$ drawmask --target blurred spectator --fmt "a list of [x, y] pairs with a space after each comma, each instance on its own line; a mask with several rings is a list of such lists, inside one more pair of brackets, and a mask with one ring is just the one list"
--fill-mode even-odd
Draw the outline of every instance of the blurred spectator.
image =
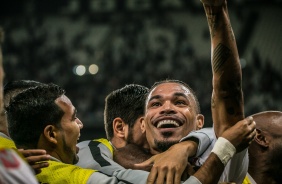
[[[11, 80], [28, 79], [44, 82], [54, 82], [65, 88], [73, 102], [80, 110], [77, 114], [84, 123], [85, 128], [82, 136], [86, 135], [87, 127], [100, 127], [103, 132], [103, 117], [104, 97], [111, 91], [130, 83], [137, 83], [148, 87], [157, 81], [167, 78], [178, 79], [190, 84], [197, 94], [201, 105], [202, 113], [205, 114], [207, 124], [204, 126], [210, 126], [210, 97], [206, 96], [212, 88], [210, 83], [203, 83], [197, 79], [205, 79], [210, 82], [211, 74], [208, 63], [210, 56], [202, 55], [202, 48], [195, 47], [195, 35], [188, 33], [196, 27], [188, 22], [184, 23], [179, 20], [194, 19], [202, 14], [197, 14], [198, 9], [195, 2], [185, 3], [178, 13], [174, 8], [170, 11], [168, 7], [162, 8], [161, 0], [150, 6], [158, 8], [150, 11], [141, 12], [137, 10], [132, 12], [126, 9], [126, 0], [121, 6], [117, 6], [115, 12], [99, 13], [91, 12], [90, 1], [78, 4], [78, 12], [66, 13], [65, 7], [68, 3], [58, 4], [53, 2], [43, 4], [48, 7], [43, 12], [39, 12], [42, 8], [42, 4], [22, 3], [14, 9], [22, 14], [10, 14], [2, 15], [1, 23], [6, 31], [7, 35], [3, 49], [5, 54], [4, 67], [6, 72], [5, 83]], [[258, 52], [254, 50], [252, 60], [247, 61], [247, 65], [243, 70], [243, 84], [245, 99], [245, 109], [246, 115], [251, 114], [268, 109], [281, 110], [282, 99], [280, 95], [282, 91], [282, 74], [277, 71], [270, 61], [261, 60]], [[97, 64], [99, 68], [97, 75], [90, 75], [78, 76], [73, 74], [73, 67], [80, 64], [88, 65]], [[206, 29], [199, 33], [200, 37], [196, 42], [209, 42]], [[180, 69], [184, 65], [189, 68], [189, 72]], [[198, 22], [196, 26], [205, 25], [207, 22]], [[190, 4], [194, 6], [192, 15], [190, 9], [193, 7], [186, 7]], [[94, 135], [100, 137], [106, 134], [98, 134]], [[191, 78], [196, 75], [200, 76], [197, 78]], [[237, 38], [241, 35], [236, 32]], [[93, 134], [88, 137], [93, 138]]]

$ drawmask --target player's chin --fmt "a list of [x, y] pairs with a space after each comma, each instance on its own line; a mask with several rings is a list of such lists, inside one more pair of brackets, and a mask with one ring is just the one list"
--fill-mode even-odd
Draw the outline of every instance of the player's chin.
[[78, 151], [79, 153], [79, 149], [76, 145], [76, 148], [74, 152], [73, 153], [73, 164], [76, 164], [79, 160]]
[[79, 160], [79, 158], [77, 154], [76, 153], [73, 160], [73, 164], [77, 164]]

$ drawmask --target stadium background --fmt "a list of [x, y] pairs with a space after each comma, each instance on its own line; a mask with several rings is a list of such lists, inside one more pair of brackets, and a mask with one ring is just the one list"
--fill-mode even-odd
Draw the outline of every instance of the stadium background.
[[[141, 84], [149, 87], [156, 81], [168, 78], [183, 80], [193, 88], [198, 96], [202, 112], [205, 116], [205, 126], [211, 126], [210, 100], [211, 90], [210, 41], [207, 23], [201, 3], [196, 0], [82, 0], [57, 1], [53, 0], [31, 0], [21, 1], [11, 0], [1, 5], [0, 24], [5, 29], [5, 41], [3, 45], [4, 67], [6, 73], [5, 83], [12, 80], [28, 79], [59, 84], [66, 89], [68, 95], [78, 110], [78, 116], [84, 124], [80, 140], [90, 139], [105, 136], [103, 121], [104, 98], [111, 91], [131, 83]], [[228, 2], [230, 17], [237, 41], [243, 73], [243, 85], [245, 100], [245, 114], [249, 115], [264, 110], [282, 110], [282, 1], [238, 0]]]

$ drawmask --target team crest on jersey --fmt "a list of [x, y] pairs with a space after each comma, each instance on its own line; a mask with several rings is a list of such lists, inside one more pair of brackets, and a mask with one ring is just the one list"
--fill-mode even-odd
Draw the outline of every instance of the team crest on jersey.
[[11, 168], [18, 168], [20, 166], [20, 162], [17, 159], [14, 154], [16, 153], [12, 152], [12, 150], [6, 149], [5, 149], [0, 149], [0, 164], [4, 166], [4, 167], [8, 169]]

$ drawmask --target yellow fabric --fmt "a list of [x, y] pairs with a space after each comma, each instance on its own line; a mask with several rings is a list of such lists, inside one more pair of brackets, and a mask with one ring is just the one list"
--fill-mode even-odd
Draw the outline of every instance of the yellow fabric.
[[104, 138], [99, 138], [101, 139], [94, 139], [93, 141], [101, 142], [103, 144], [110, 150], [112, 155], [113, 155], [113, 151], [114, 151], [112, 146], [108, 140]]
[[247, 176], [244, 178], [244, 180], [242, 184], [251, 184], [251, 182]]
[[5, 138], [6, 137], [1, 137], [0, 135], [0, 149], [12, 149], [26, 162], [27, 162], [25, 157], [20, 153], [16, 147], [16, 146], [13, 140]]
[[0, 136], [0, 147], [5, 148], [12, 148], [16, 149], [16, 146], [14, 142], [10, 139], [5, 138]]
[[52, 161], [48, 161], [49, 163], [49, 167], [43, 168], [41, 173], [37, 174], [36, 176], [39, 182], [45, 184], [85, 184], [91, 175], [92, 173], [96, 172], [96, 170], [86, 169], [73, 165], [67, 164], [60, 162], [50, 160]]

